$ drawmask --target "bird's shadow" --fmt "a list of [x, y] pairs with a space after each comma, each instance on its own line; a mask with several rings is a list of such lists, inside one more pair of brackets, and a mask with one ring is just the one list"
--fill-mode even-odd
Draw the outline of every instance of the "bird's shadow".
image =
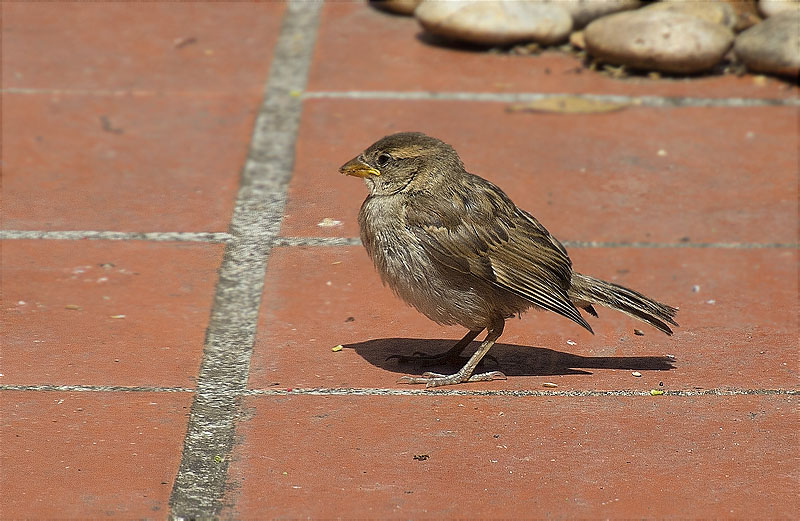
[[[581, 356], [546, 348], [497, 343], [481, 363], [485, 370], [500, 370], [508, 376], [543, 376], [581, 374], [593, 374], [586, 369], [611, 369], [649, 371], [666, 371], [674, 369], [674, 358], [663, 356], [621, 356], [617, 357], [595, 356]], [[391, 355], [409, 356], [416, 352], [436, 354], [446, 351], [455, 344], [455, 340], [437, 339], [383, 338], [345, 345], [345, 348], [353, 349], [368, 362], [387, 371], [402, 373], [408, 372], [411, 368], [423, 370], [448, 369], [453, 372], [461, 367], [457, 364], [425, 366], [415, 361], [407, 362], [400, 362], [396, 359], [390, 359]], [[465, 349], [461, 365], [478, 348], [480, 342], [473, 342]]]

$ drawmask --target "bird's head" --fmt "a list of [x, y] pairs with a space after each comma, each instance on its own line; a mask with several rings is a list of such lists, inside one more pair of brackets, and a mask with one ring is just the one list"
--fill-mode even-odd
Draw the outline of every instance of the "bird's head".
[[418, 132], [403, 132], [387, 136], [376, 142], [356, 157], [346, 163], [339, 169], [341, 173], [364, 178], [371, 195], [390, 195], [411, 190], [425, 190], [446, 179], [448, 175], [455, 175], [463, 170], [463, 165], [454, 149], [449, 145], [437, 139]]

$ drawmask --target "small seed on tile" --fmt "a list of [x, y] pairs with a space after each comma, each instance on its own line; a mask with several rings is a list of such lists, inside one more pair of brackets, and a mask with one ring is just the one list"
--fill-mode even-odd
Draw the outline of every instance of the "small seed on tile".
[[342, 221], [341, 221], [328, 217], [321, 219], [323, 220], [316, 224], [319, 227], [333, 227], [340, 226], [342, 225]]
[[558, 386], [558, 384], [550, 382], [543, 382], [542, 385], [543, 387], [550, 388], [557, 388]]
[[638, 372], [639, 371], [634, 371], [633, 373], [632, 371], [632, 376], [637, 377], [637, 378], [642, 376], [642, 373]]
[[644, 332], [642, 330], [635, 328], [633, 331], [636, 336], [644, 336]]

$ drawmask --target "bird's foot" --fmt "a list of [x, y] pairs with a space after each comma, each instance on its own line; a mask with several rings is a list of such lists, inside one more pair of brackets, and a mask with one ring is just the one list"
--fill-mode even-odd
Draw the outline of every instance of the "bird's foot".
[[459, 372], [452, 375], [447, 375], [430, 372], [426, 372], [420, 377], [404, 376], [399, 379], [397, 383], [418, 384], [425, 384], [426, 388], [457, 384], [459, 383], [498, 380], [503, 380], [507, 379], [506, 375], [498, 370], [488, 372], [469, 375], [468, 374]]
[[[386, 361], [396, 359], [400, 363], [413, 363], [424, 367], [428, 367], [442, 365], [458, 365], [463, 366], [468, 359], [452, 353], [449, 351], [443, 353], [432, 355], [417, 351], [410, 355], [403, 355], [395, 354], [387, 357]], [[490, 360], [497, 366], [499, 366], [497, 359], [491, 355], [486, 355], [481, 363]]]

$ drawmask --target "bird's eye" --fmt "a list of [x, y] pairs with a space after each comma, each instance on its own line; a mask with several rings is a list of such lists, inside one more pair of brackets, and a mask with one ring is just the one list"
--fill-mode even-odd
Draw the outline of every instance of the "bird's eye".
[[391, 159], [391, 158], [392, 157], [387, 154], [381, 154], [377, 157], [376, 161], [377, 165], [382, 167], [387, 165]]

